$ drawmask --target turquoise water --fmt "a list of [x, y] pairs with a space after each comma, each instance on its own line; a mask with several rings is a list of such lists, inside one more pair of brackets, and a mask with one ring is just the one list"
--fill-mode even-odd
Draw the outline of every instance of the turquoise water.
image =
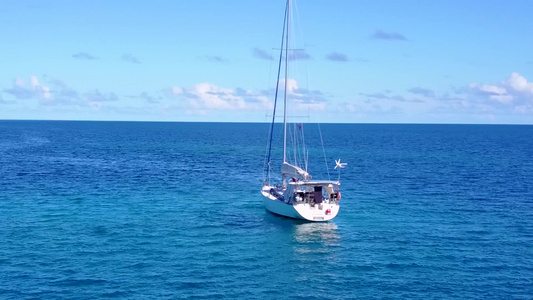
[[[84, 299], [107, 298], [144, 299], [218, 298], [273, 299], [532, 299], [533, 289], [533, 126], [321, 124], [331, 169], [338, 158], [349, 164], [341, 176], [343, 196], [340, 215], [330, 223], [304, 223], [271, 215], [263, 209], [260, 192], [268, 124], [91, 122], [0, 121], [0, 299]], [[305, 126], [311, 159], [310, 172], [316, 177], [326, 177], [321, 156], [319, 137], [312, 134], [314, 125]], [[330, 170], [332, 179], [338, 175]]]

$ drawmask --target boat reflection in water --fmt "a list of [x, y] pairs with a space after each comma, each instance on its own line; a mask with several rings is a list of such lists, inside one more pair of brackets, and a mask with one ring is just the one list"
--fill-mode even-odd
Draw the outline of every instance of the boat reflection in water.
[[295, 251], [302, 253], [326, 253], [332, 251], [332, 247], [340, 246], [341, 237], [337, 225], [333, 223], [321, 223], [315, 222], [313, 223], [307, 223], [295, 224], [294, 236], [295, 242]]

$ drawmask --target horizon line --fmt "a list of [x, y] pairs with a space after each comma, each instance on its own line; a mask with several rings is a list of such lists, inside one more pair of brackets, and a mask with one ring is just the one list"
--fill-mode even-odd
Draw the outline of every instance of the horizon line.
[[[271, 124], [271, 122], [255, 121], [175, 121], [153, 120], [97, 120], [85, 119], [81, 120], [63, 119], [0, 119], [0, 121], [17, 121], [40, 122], [93, 122], [107, 122], [140, 123], [213, 123], [220, 124], [218, 123], [239, 124]], [[532, 126], [533, 123], [453, 123], [437, 122], [433, 123], [429, 122], [341, 122], [337, 123], [329, 122], [290, 122], [293, 123], [314, 124], [355, 125], [492, 125], [515, 126]], [[276, 122], [275, 123], [281, 124], [284, 122]]]

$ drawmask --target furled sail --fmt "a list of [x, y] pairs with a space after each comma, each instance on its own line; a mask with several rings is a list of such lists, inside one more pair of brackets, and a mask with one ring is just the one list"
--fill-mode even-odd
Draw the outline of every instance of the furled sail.
[[284, 162], [281, 167], [281, 171], [283, 175], [287, 175], [293, 177], [297, 179], [309, 180], [312, 178], [310, 174], [304, 170], [297, 166], [292, 165], [286, 162]]

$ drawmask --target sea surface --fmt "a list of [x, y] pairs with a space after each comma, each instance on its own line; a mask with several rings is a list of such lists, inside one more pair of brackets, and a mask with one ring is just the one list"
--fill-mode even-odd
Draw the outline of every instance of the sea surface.
[[[305, 223], [273, 215], [264, 210], [260, 193], [269, 124], [24, 121], [0, 121], [0, 299], [441, 299], [533, 299], [533, 126], [320, 124], [331, 179], [338, 179], [334, 158], [349, 163], [341, 172], [342, 192], [341, 211], [335, 220], [325, 223]], [[311, 133], [318, 125], [305, 124], [310, 161], [309, 171], [316, 178], [327, 179], [319, 135]]]

